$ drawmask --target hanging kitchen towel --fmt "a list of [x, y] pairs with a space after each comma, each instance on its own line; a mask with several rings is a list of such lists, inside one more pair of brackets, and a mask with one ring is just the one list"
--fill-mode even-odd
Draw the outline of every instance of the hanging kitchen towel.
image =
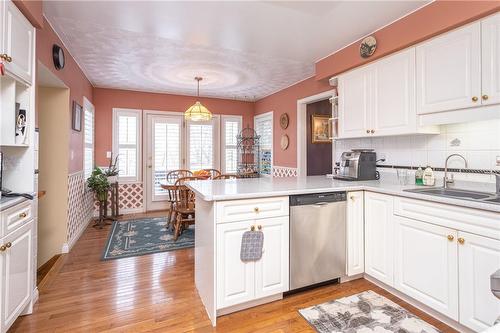
[[254, 261], [259, 260], [262, 256], [263, 247], [264, 235], [262, 231], [257, 231], [252, 230], [252, 231], [245, 231], [242, 237], [240, 256], [241, 261]]

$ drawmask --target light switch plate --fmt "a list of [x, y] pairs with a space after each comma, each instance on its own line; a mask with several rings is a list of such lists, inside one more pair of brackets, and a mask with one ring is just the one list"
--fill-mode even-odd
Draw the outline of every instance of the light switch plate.
[[106, 154], [106, 158], [109, 158], [107, 159], [111, 158], [112, 154], [112, 152], [111, 151], [107, 151]]

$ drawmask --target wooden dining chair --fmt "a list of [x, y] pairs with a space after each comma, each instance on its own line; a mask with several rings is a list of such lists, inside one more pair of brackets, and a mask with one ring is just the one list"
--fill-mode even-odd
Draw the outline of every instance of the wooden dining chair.
[[173, 207], [175, 217], [174, 226], [174, 241], [176, 241], [183, 231], [190, 225], [195, 223], [195, 195], [190, 189], [185, 186], [185, 183], [191, 181], [198, 180], [201, 178], [195, 177], [183, 177], [178, 179], [175, 183], [174, 189], [175, 197], [175, 201]]
[[221, 175], [214, 177], [213, 180], [217, 180], [234, 179], [238, 179], [239, 177], [238, 175], [234, 174], [221, 174]]
[[[182, 169], [177, 169], [179, 170], [174, 170], [167, 173], [166, 178], [166, 182], [169, 184], [175, 184], [176, 181], [181, 178], [185, 177], [189, 177], [193, 175], [193, 174], [190, 170]], [[167, 201], [169, 202], [170, 206], [166, 227], [169, 228], [173, 225], [174, 213], [173, 207], [175, 200], [175, 190], [173, 189], [168, 189], [168, 197]]]
[[216, 177], [221, 175], [221, 172], [219, 170], [215, 169], [202, 169], [202, 170], [207, 172], [210, 173], [210, 179], [214, 179]]

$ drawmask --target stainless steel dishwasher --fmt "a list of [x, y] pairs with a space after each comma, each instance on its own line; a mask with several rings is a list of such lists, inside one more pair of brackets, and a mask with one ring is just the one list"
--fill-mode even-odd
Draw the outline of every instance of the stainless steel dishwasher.
[[290, 196], [290, 290], [294, 290], [315, 285], [339, 278], [345, 274], [346, 264], [346, 192], [325, 193]]

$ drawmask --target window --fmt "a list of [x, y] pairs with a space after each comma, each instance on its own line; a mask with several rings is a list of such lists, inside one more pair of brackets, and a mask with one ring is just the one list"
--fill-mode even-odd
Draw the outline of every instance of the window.
[[202, 169], [218, 169], [220, 164], [218, 150], [219, 152], [219, 137], [218, 126], [220, 118], [214, 115], [211, 121], [203, 122], [187, 122], [186, 127], [187, 125], [187, 169], [194, 171]]
[[90, 177], [94, 167], [94, 134], [95, 130], [94, 126], [94, 108], [92, 104], [84, 97], [84, 159], [84, 178], [85, 180]]
[[140, 180], [140, 169], [141, 137], [141, 110], [123, 109], [113, 109], [113, 155], [118, 157], [118, 161], [119, 177], [120, 181], [129, 181], [131, 182]]
[[264, 114], [259, 115], [254, 118], [254, 128], [258, 135], [260, 135], [260, 152], [258, 157], [258, 161], [260, 169], [260, 173], [264, 175], [272, 175], [273, 151], [273, 112], [269, 112]]
[[240, 132], [242, 127], [242, 116], [222, 116], [222, 147], [221, 151], [222, 159], [222, 173], [236, 173], [237, 171], [238, 158], [237, 153], [237, 136]]
[[181, 167], [181, 136], [182, 118], [178, 117], [163, 117], [153, 117], [152, 121], [153, 139], [152, 155], [153, 163], [153, 176], [154, 196], [166, 195], [167, 191], [161, 187], [161, 183], [165, 183], [167, 173], [173, 170], [180, 169]]

